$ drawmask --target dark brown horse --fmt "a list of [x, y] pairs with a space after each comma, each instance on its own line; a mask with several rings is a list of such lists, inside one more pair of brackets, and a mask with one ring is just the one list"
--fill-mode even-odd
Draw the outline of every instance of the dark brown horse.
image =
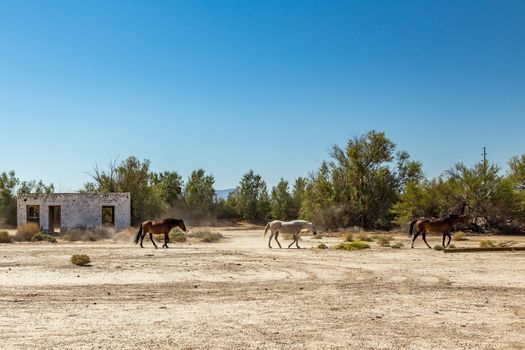
[[[466, 215], [450, 214], [443, 218], [436, 219], [422, 218], [416, 219], [411, 222], [410, 229], [410, 236], [412, 236], [413, 228], [415, 223], [416, 228], [416, 232], [412, 240], [411, 248], [414, 248], [414, 242], [420, 233], [424, 241], [428, 248], [431, 248], [426, 239], [426, 233], [441, 233], [443, 236], [443, 246], [445, 247], [450, 244], [451, 240], [451, 236], [450, 232], [453, 226], [460, 222], [464, 222], [467, 216]], [[445, 237], [448, 237], [448, 242], [446, 246], [445, 245]]]
[[186, 228], [182, 219], [175, 219], [169, 218], [159, 221], [154, 221], [150, 220], [142, 223], [138, 232], [135, 238], [135, 245], [140, 241], [140, 245], [143, 249], [143, 241], [146, 234], [149, 233], [150, 239], [155, 247], [155, 248], [159, 248], [158, 247], [153, 239], [153, 234], [164, 234], [165, 242], [162, 246], [162, 248], [168, 248], [169, 238], [169, 233], [173, 227], [180, 227], [186, 233]]

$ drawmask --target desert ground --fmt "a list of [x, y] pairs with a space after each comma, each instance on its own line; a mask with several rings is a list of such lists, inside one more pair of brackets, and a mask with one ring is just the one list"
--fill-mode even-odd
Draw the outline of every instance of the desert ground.
[[[127, 239], [83, 243], [24, 243], [0, 244], [0, 349], [508, 349], [525, 349], [525, 252], [469, 253], [446, 254], [427, 248], [419, 238], [414, 249], [410, 249], [409, 238], [401, 234], [395, 235], [395, 241], [404, 243], [402, 250], [372, 244], [372, 249], [359, 251], [314, 250], [321, 241], [331, 247], [341, 240], [337, 238], [312, 239], [308, 234], [302, 237], [300, 249], [268, 249], [262, 230], [215, 229], [226, 237], [218, 243], [191, 242], [172, 244], [170, 249], [154, 249], [148, 239], [143, 250]], [[90, 267], [79, 267], [70, 263], [71, 254], [88, 254], [93, 262]], [[454, 242], [458, 247], [478, 245], [479, 237], [468, 237], [468, 241]], [[525, 246], [525, 238], [496, 236], [496, 240], [518, 240]], [[440, 243], [440, 236], [430, 236], [431, 245]], [[281, 238], [282, 244], [291, 242]]]

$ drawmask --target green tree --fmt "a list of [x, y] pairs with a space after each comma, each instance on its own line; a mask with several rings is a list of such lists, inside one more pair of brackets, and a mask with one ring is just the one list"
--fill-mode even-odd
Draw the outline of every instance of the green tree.
[[184, 198], [193, 218], [200, 219], [211, 214], [214, 208], [215, 191], [213, 186], [215, 181], [213, 175], [207, 175], [203, 169], [199, 169], [192, 172], [186, 184], [184, 191]]
[[267, 220], [270, 214], [270, 203], [268, 194], [266, 184], [260, 175], [254, 173], [253, 170], [249, 170], [242, 178], [239, 185], [236, 190], [235, 197], [237, 212], [244, 220], [255, 222], [260, 222], [264, 220]]
[[153, 186], [157, 188], [160, 193], [160, 196], [165, 203], [172, 207], [178, 204], [182, 197], [182, 193], [183, 181], [181, 175], [174, 171], [163, 171], [165, 172], [155, 173], [151, 174], [151, 182]]
[[279, 182], [276, 186], [272, 188], [271, 202], [270, 204], [271, 210], [271, 214], [272, 218], [282, 220], [288, 220], [296, 218], [296, 214], [292, 197], [288, 190], [288, 181], [281, 178]]
[[16, 176], [14, 171], [7, 172], [3, 172], [0, 176], [0, 218], [8, 224], [12, 225], [16, 225], [16, 189], [19, 183], [19, 180]]

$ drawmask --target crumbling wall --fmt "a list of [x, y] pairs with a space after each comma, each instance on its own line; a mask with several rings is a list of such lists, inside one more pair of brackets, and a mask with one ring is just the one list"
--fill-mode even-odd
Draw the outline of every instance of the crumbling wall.
[[22, 194], [17, 197], [17, 224], [19, 225], [27, 222], [27, 211], [26, 209], [28, 205], [38, 205], [40, 208], [40, 227], [45, 230], [49, 230], [49, 206], [61, 206], [61, 229], [66, 229], [78, 227], [91, 228], [97, 228], [102, 226], [102, 206], [114, 206], [114, 226], [116, 230], [121, 230], [130, 226], [130, 193], [56, 193], [54, 194]]

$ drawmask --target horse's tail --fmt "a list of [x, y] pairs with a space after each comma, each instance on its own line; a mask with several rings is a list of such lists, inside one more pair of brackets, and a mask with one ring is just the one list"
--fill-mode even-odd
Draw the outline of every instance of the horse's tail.
[[412, 236], [414, 224], [418, 221], [418, 219], [414, 219], [411, 223], [410, 225], [409, 236], [410, 237]]
[[134, 239], [135, 244], [138, 244], [140, 238], [142, 234], [142, 225], [141, 223], [138, 233], [136, 234], [135, 241]]
[[264, 238], [267, 232], [270, 227], [271, 222], [268, 222], [268, 223], [265, 228], [264, 233]]

